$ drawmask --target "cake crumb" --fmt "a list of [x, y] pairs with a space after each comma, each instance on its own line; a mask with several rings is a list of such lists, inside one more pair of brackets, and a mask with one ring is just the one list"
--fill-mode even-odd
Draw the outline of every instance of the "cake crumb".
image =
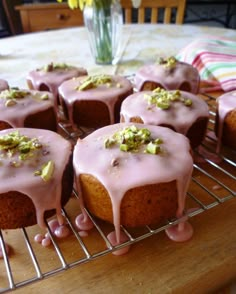
[[221, 186], [219, 185], [214, 185], [212, 188], [212, 190], [220, 190], [221, 188]]

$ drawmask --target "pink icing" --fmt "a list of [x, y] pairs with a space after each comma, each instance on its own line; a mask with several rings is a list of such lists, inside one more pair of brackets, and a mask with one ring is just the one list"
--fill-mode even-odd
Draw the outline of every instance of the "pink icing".
[[[169, 182], [175, 180], [177, 181], [178, 197], [178, 208], [175, 215], [181, 216], [185, 205], [185, 199], [193, 168], [193, 160], [190, 154], [190, 147], [188, 139], [186, 137], [167, 128], [149, 125], [135, 124], [138, 128], [148, 128], [151, 132], [153, 138], [160, 138], [165, 142], [161, 145], [165, 151], [163, 155], [155, 155], [143, 153], [138, 153], [122, 152], [117, 146], [109, 149], [104, 148], [104, 140], [116, 132], [131, 124], [126, 123], [122, 123], [105, 127], [97, 130], [82, 140], [78, 140], [74, 150], [73, 162], [77, 180], [78, 189], [80, 192], [80, 183], [78, 179], [80, 174], [90, 174], [99, 180], [104, 186], [108, 192], [111, 199], [113, 210], [113, 222], [115, 227], [117, 242], [120, 242], [120, 205], [123, 197], [127, 191], [133, 188], [158, 183]], [[120, 164], [117, 166], [113, 166], [112, 163], [118, 157]]]
[[87, 237], [88, 236], [88, 232], [86, 231], [79, 231], [79, 236], [82, 237]]
[[224, 121], [228, 113], [233, 110], [236, 109], [236, 91], [233, 91], [222, 95], [217, 99], [218, 107], [218, 118], [219, 116], [218, 125], [217, 136], [218, 136], [216, 152], [219, 153], [221, 148], [221, 143], [223, 133], [223, 129]]
[[[55, 237], [60, 238], [60, 239], [65, 238], [69, 236], [71, 232], [68, 226], [66, 225], [60, 225], [58, 221], [54, 219], [55, 220], [51, 220], [48, 224], [52, 233]], [[49, 234], [48, 231], [45, 235], [41, 234], [39, 234], [35, 235], [34, 240], [35, 242], [41, 244], [43, 247], [47, 247], [51, 245], [51, 239]]]
[[[4, 96], [5, 91], [1, 93], [0, 104], [0, 120], [5, 121], [13, 127], [24, 127], [24, 122], [26, 118], [30, 115], [46, 110], [50, 108], [53, 108], [55, 114], [55, 118], [57, 117], [55, 107], [54, 96], [50, 93], [45, 91], [43, 92], [32, 90], [23, 90], [23, 89], [19, 91], [27, 91], [29, 94], [24, 97], [20, 99], [16, 99], [16, 104], [12, 106], [6, 106], [5, 104], [7, 100]], [[47, 95], [49, 99], [43, 100], [39, 98], [43, 95]], [[6, 91], [6, 97], [8, 92]]]
[[178, 224], [170, 227], [166, 229], [166, 233], [169, 238], [174, 241], [179, 242], [184, 242], [188, 240], [192, 237], [193, 233], [193, 229], [192, 225], [188, 222], [184, 221], [186, 222], [181, 222]]
[[8, 81], [6, 81], [2, 79], [0, 79], [0, 92], [9, 88], [9, 86], [7, 82]]
[[68, 110], [69, 120], [73, 125], [73, 104], [77, 101], [87, 101], [85, 100], [94, 101], [99, 101], [103, 102], [107, 105], [109, 112], [111, 125], [115, 122], [114, 113], [115, 105], [119, 97], [132, 90], [132, 86], [131, 82], [127, 79], [121, 76], [112, 76], [112, 81], [111, 85], [107, 86], [107, 84], [102, 84], [95, 88], [90, 89], [82, 91], [76, 90], [77, 87], [83, 83], [84, 77], [81, 77], [74, 79], [69, 80], [63, 83], [59, 88], [59, 94], [66, 104]]
[[138, 90], [140, 90], [145, 82], [148, 81], [155, 82], [161, 85], [164, 89], [169, 90], [175, 90], [180, 88], [183, 83], [188, 82], [191, 88], [190, 92], [197, 94], [199, 89], [199, 83], [200, 79], [198, 71], [192, 65], [182, 62], [177, 62], [175, 68], [167, 68], [162, 64], [158, 64], [158, 63], [150, 65], [146, 65], [140, 68], [137, 72], [135, 76], [135, 84]]
[[86, 213], [81, 213], [83, 214], [79, 214], [76, 218], [75, 221], [76, 225], [79, 229], [84, 231], [91, 230], [94, 226], [92, 222], [89, 217], [88, 217]]
[[124, 100], [121, 107], [121, 115], [123, 115], [125, 122], [129, 122], [131, 118], [137, 116], [141, 118], [144, 124], [159, 125], [163, 125], [163, 124], [172, 126], [176, 131], [185, 135], [187, 134], [188, 130], [196, 120], [200, 117], [209, 117], [209, 109], [207, 103], [197, 96], [193, 94], [187, 92], [181, 91], [181, 96], [184, 98], [191, 99], [193, 104], [189, 107], [185, 106], [182, 102], [172, 102], [171, 107], [167, 110], [163, 110], [155, 105], [153, 104], [148, 105], [148, 99], [145, 98], [145, 95], [150, 95], [153, 93], [150, 91], [141, 91], [143, 92], [138, 92], [131, 95]]
[[45, 235], [45, 236], [42, 240], [41, 245], [44, 247], [49, 247], [51, 244], [51, 240], [49, 235]]
[[[116, 232], [112, 231], [114, 232], [109, 233], [107, 237], [113, 247], [114, 246], [124, 243], [129, 240], [129, 239], [126, 234], [121, 231], [120, 232], [120, 241], [118, 242], [117, 243]], [[117, 255], [117, 256], [126, 254], [129, 250], [130, 249], [130, 245], [128, 245], [120, 249], [118, 249], [112, 252], [113, 255]]]
[[68, 67], [70, 68], [60, 69], [55, 69], [52, 71], [47, 72], [41, 69], [37, 70], [34, 70], [29, 73], [27, 77], [27, 80], [31, 82], [35, 90], [40, 90], [41, 85], [44, 84], [48, 87], [49, 91], [55, 96], [53, 97], [57, 97], [58, 93], [58, 87], [65, 81], [73, 78], [76, 77], [87, 75], [87, 70], [81, 67], [77, 68], [78, 67]]
[[[24, 128], [19, 128], [17, 129], [9, 129], [1, 131], [0, 134], [2, 136], [18, 130], [20, 134], [24, 135], [30, 138], [38, 138], [43, 147], [37, 150], [36, 156], [23, 161], [21, 166], [17, 167], [12, 166], [11, 162], [18, 160], [18, 155], [17, 153], [10, 157], [2, 157], [3, 151], [0, 149], [0, 179], [1, 183], [0, 188], [0, 194], [12, 191], [18, 191], [30, 197], [36, 209], [37, 220], [39, 227], [45, 227], [44, 218], [44, 211], [52, 209], [56, 209], [59, 220], [61, 217], [61, 189], [62, 191], [61, 183], [63, 174], [71, 153], [71, 144], [57, 133], [48, 130]], [[53, 161], [55, 166], [52, 178], [48, 181], [43, 181], [40, 176], [35, 176], [34, 172], [40, 168], [51, 159]], [[58, 154], [58, 150], [60, 150], [60, 154]]]
[[61, 224], [57, 221], [59, 220], [53, 219], [55, 220], [51, 220], [48, 224], [52, 232], [56, 237], [61, 238], [65, 238], [70, 235], [70, 230], [68, 226], [63, 224]]
[[35, 234], [34, 240], [36, 243], [40, 243], [41, 245], [42, 240], [43, 242], [44, 236], [41, 234], [37, 234], [36, 236]]

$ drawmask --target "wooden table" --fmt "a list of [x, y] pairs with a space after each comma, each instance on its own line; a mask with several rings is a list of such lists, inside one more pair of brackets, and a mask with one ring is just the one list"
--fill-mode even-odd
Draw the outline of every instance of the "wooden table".
[[[91, 255], [86, 257], [74, 234], [66, 240], [57, 240], [58, 245], [65, 258], [66, 263], [59, 258], [53, 246], [46, 249], [32, 241], [35, 234], [39, 232], [38, 226], [21, 230], [3, 232], [4, 239], [13, 247], [13, 253], [9, 260], [13, 271], [13, 277], [18, 293], [40, 293], [44, 291], [48, 293], [130, 293], [207, 293], [216, 291], [236, 279], [236, 248], [235, 211], [236, 207], [235, 192], [235, 180], [229, 176], [221, 173], [209, 164], [199, 165], [202, 169], [195, 168], [194, 179], [188, 192], [200, 199], [203, 205], [197, 205], [190, 196], [187, 202], [187, 208], [197, 208], [198, 214], [190, 214], [190, 221], [194, 229], [194, 234], [192, 239], [185, 243], [176, 243], [168, 239], [163, 229], [158, 233], [142, 240], [142, 236], [147, 237], [148, 233], [146, 228], [132, 232], [135, 241], [128, 254], [120, 257], [115, 256], [108, 250], [104, 241], [97, 230], [93, 230], [87, 238], [82, 238]], [[223, 29], [192, 26], [160, 25], [124, 25], [123, 46], [119, 62], [105, 67], [94, 64], [90, 54], [85, 28], [77, 28], [27, 34], [15, 37], [2, 39], [0, 49], [0, 78], [6, 79], [11, 86], [26, 87], [25, 77], [30, 70], [40, 67], [52, 61], [57, 62], [63, 62], [86, 67], [89, 73], [115, 73], [132, 76], [141, 65], [154, 62], [158, 57], [165, 57], [175, 54], [195, 38], [201, 36], [216, 35], [236, 39], [236, 31]], [[29, 238], [30, 244], [35, 253], [40, 268], [38, 279], [26, 245], [24, 234]], [[78, 201], [73, 197], [66, 208], [71, 222], [79, 212]], [[4, 263], [0, 259], [0, 288], [9, 287]], [[205, 171], [213, 172], [213, 176], [226, 185], [229, 191], [204, 174]], [[110, 230], [110, 226], [98, 223], [106, 233]], [[226, 167], [235, 175], [235, 168], [230, 165]], [[236, 162], [235, 153], [231, 153], [232, 160]], [[219, 201], [212, 197], [210, 193], [219, 197]], [[20, 288], [25, 283], [29, 283], [26, 287]], [[214, 99], [210, 99], [210, 104], [214, 104]], [[32, 281], [36, 276], [37, 282]], [[207, 192], [200, 185], [207, 188]]]
[[[234, 199], [192, 218], [191, 223], [195, 230], [193, 238], [189, 242], [178, 244], [169, 240], [163, 232], [134, 245], [128, 254], [121, 257], [116, 257], [111, 254], [105, 256], [74, 268], [17, 291], [17, 293], [39, 293], [51, 293], [54, 291], [60, 293], [112, 293], [116, 294], [123, 293], [190, 293], [198, 294], [209, 293], [210, 289], [214, 294], [222, 287], [230, 283], [236, 276], [236, 246], [235, 219], [236, 201]], [[230, 293], [229, 290], [223, 293]]]

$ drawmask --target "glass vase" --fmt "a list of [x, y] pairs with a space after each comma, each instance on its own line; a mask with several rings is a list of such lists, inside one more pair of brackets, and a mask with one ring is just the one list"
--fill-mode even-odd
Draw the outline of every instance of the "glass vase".
[[110, 64], [115, 63], [118, 57], [119, 53], [121, 40], [123, 21], [122, 9], [119, 0], [95, 0], [91, 6], [86, 6], [83, 11], [84, 23], [88, 31], [88, 36], [91, 52], [94, 58], [96, 64]]

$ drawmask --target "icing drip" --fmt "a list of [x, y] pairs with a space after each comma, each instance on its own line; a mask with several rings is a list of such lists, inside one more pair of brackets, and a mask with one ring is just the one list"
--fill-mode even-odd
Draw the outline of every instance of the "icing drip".
[[83, 213], [78, 215], [75, 220], [76, 225], [80, 230], [85, 231], [91, 230], [94, 226], [92, 222], [85, 212]]
[[128, 91], [132, 89], [132, 85], [131, 85], [130, 81], [123, 77], [119, 76], [110, 76], [113, 82], [106, 84], [101, 84], [94, 88], [89, 89], [82, 91], [77, 90], [78, 88], [83, 82], [85, 78], [81, 77], [64, 82], [58, 89], [60, 95], [63, 99], [67, 106], [69, 118], [69, 120], [73, 125], [73, 104], [77, 101], [100, 101], [106, 104], [109, 112], [111, 124], [115, 121], [114, 117], [114, 113], [115, 105], [119, 97]]
[[[120, 231], [119, 241], [117, 241], [117, 236], [116, 232], [113, 231], [107, 235], [107, 237], [113, 247], [114, 246], [124, 243], [130, 239], [125, 235], [125, 233], [124, 232]], [[130, 249], [130, 245], [128, 245], [120, 249], [118, 249], [112, 252], [113, 255], [117, 255], [117, 256], [126, 254], [129, 250]]]
[[[40, 227], [45, 227], [44, 218], [44, 212], [47, 210], [56, 209], [59, 219], [61, 214], [61, 183], [63, 174], [71, 153], [71, 144], [61, 136], [51, 131], [37, 129], [37, 133], [34, 129], [26, 128], [20, 128], [16, 129], [1, 130], [0, 135], [3, 136], [16, 131], [29, 138], [37, 138], [41, 145], [41, 148], [36, 149], [34, 155], [24, 160], [19, 160], [19, 153], [12, 154], [10, 157], [6, 156], [3, 150], [0, 150], [0, 177], [1, 183], [0, 190], [0, 194], [9, 192], [10, 191], [17, 191], [30, 197], [36, 209], [37, 222]], [[40, 169], [49, 161], [54, 161], [54, 170], [50, 179], [46, 181], [40, 176], [36, 176], [35, 172]], [[19, 166], [11, 164], [15, 162], [19, 163]], [[58, 150], [60, 147], [60, 156], [58, 156]]]
[[[117, 242], [120, 243], [120, 205], [124, 195], [130, 189], [151, 184], [165, 183], [177, 180], [178, 198], [178, 209], [175, 214], [180, 217], [183, 212], [186, 193], [191, 176], [193, 167], [193, 161], [189, 151], [190, 151], [189, 141], [186, 137], [167, 128], [140, 124], [135, 124], [138, 128], [148, 128], [154, 138], [161, 138], [163, 142], [162, 146], [165, 151], [160, 155], [154, 154], [121, 152], [119, 148], [115, 146], [108, 149], [104, 148], [104, 140], [116, 132], [121, 130], [126, 127], [134, 124], [114, 124], [97, 130], [82, 140], [78, 140], [74, 150], [74, 156], [73, 160], [77, 181], [78, 190], [80, 191], [80, 185], [79, 178], [80, 174], [90, 174], [100, 181], [107, 191], [111, 199], [113, 212], [113, 221], [115, 228]], [[115, 159], [119, 159], [119, 166], [110, 165]], [[93, 156], [93, 165], [89, 164]]]
[[135, 77], [135, 84], [138, 90], [140, 90], [146, 81], [152, 81], [157, 83], [161, 85], [164, 89], [169, 90], [174, 90], [179, 89], [184, 82], [188, 82], [190, 84], [191, 88], [190, 92], [196, 94], [198, 93], [199, 83], [200, 80], [198, 71], [191, 65], [183, 62], [177, 62], [174, 68], [166, 68], [164, 65], [160, 64], [145, 65], [138, 70]]
[[[166, 125], [171, 126], [178, 132], [182, 134], [187, 134], [188, 130], [196, 120], [200, 117], [209, 117], [209, 109], [207, 103], [201, 99], [197, 96], [188, 92], [180, 91], [181, 95], [184, 99], [189, 99], [193, 102], [191, 106], [186, 106], [180, 101], [172, 102], [169, 109], [162, 109], [153, 104], [150, 105], [148, 101], [147, 96], [152, 95], [153, 92], [149, 91], [142, 91], [131, 95], [124, 100], [121, 106], [121, 114], [126, 122], [130, 122], [130, 119], [134, 117], [140, 117], [144, 124], [159, 125]], [[174, 93], [174, 91], [170, 91], [169, 93]]]

